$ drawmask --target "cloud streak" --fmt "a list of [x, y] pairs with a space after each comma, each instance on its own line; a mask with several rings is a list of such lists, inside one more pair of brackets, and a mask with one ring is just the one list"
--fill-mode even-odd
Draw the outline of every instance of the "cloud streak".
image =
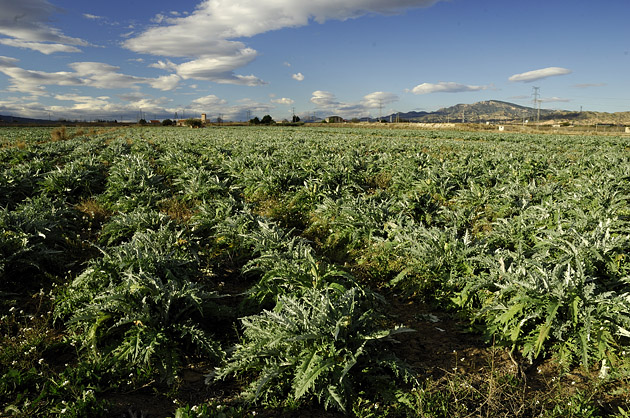
[[365, 117], [370, 115], [372, 111], [377, 109], [381, 110], [383, 106], [391, 104], [399, 100], [398, 96], [392, 93], [386, 92], [373, 92], [363, 97], [361, 101], [354, 103], [348, 103], [339, 101], [335, 95], [331, 92], [318, 90], [313, 92], [310, 101], [318, 107], [320, 111], [337, 114], [344, 117]]
[[583, 83], [581, 84], [576, 84], [571, 87], [575, 88], [584, 89], [594, 87], [602, 87], [607, 85], [607, 83]]
[[542, 102], [547, 103], [562, 102], [567, 103], [565, 102], [569, 102], [573, 101], [571, 99], [556, 97], [551, 97], [547, 98], [543, 98], [539, 100]]
[[572, 70], [560, 67], [548, 67], [546, 68], [540, 69], [517, 74], [510, 76], [508, 80], [512, 82], [531, 82], [554, 76], [558, 76], [565, 75], [572, 73]]
[[467, 85], [454, 82], [440, 82], [436, 84], [432, 83], [423, 83], [416, 86], [411, 90], [412, 93], [418, 95], [434, 93], [454, 93], [478, 91], [492, 89], [491, 85], [480, 86], [474, 85]]
[[0, 56], [0, 71], [9, 77], [10, 84], [8, 91], [28, 93], [39, 95], [45, 94], [45, 86], [49, 85], [66, 86], [87, 86], [102, 89], [110, 89], [113, 85], [117, 88], [132, 88], [141, 84], [145, 84], [160, 90], [173, 90], [179, 83], [180, 79], [178, 75], [163, 76], [156, 78], [137, 77], [118, 72], [119, 67], [99, 62], [76, 62], [68, 65], [74, 71], [48, 72], [23, 69], [17, 65], [19, 61], [14, 58]]
[[283, 97], [284, 98], [272, 99], [271, 101], [272, 103], [286, 105], [290, 105], [294, 104], [294, 100], [289, 98], [285, 98]]

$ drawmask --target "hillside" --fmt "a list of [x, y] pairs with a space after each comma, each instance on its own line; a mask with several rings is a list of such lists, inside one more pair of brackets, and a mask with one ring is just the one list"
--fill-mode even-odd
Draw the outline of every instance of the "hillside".
[[24, 118], [25, 117], [10, 116], [0, 115], [0, 123], [5, 123], [28, 124], [49, 124], [56, 123], [51, 121], [42, 119]]
[[[384, 120], [396, 120], [397, 115], [400, 120], [425, 123], [442, 122], [462, 122], [473, 123], [496, 122], [506, 123], [511, 122], [520, 122], [524, 119], [531, 121], [537, 120], [537, 109], [512, 103], [495, 100], [490, 100], [469, 104], [459, 104], [432, 112], [411, 112], [388, 115]], [[540, 109], [540, 122], [546, 124], [567, 122], [584, 125], [595, 124], [606, 124], [625, 125], [630, 124], [630, 112], [607, 113], [586, 111], [580, 112], [544, 109]]]

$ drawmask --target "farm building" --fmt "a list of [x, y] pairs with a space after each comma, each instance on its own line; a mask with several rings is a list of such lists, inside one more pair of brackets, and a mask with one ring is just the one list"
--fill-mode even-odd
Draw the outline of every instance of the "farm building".
[[338, 116], [331, 116], [329, 117], [328, 117], [324, 120], [328, 123], [343, 123], [344, 121], [344, 119], [342, 117]]

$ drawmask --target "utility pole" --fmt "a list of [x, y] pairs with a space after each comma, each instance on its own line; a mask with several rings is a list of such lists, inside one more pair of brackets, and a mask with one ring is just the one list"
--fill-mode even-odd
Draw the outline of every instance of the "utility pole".
[[383, 101], [381, 100], [379, 100], [379, 122], [381, 122], [382, 114]]

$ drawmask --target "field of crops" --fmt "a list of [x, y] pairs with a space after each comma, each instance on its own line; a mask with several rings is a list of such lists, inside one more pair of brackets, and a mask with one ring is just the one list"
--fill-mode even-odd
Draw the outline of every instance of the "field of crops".
[[179, 128], [123, 128], [90, 132], [44, 128], [2, 128], [0, 139], [0, 414], [28, 416], [141, 416], [214, 417], [245, 416], [515, 416], [565, 417], [630, 416], [630, 138], [375, 129], [219, 127], [195, 130]]

